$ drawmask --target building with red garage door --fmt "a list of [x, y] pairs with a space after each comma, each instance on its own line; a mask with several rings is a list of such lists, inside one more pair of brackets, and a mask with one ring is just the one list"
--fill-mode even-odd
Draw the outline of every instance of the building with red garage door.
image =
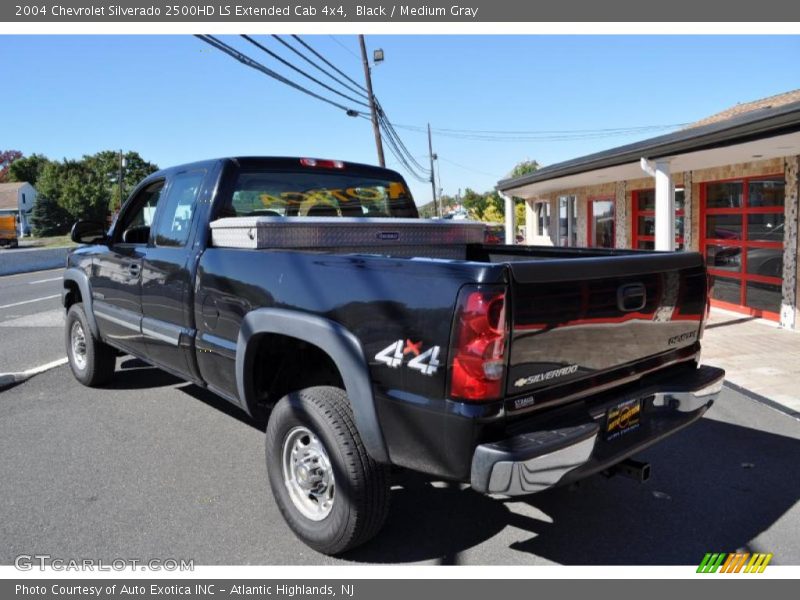
[[500, 181], [496, 188], [505, 195], [523, 198], [527, 204], [526, 239], [534, 244], [698, 251], [703, 253], [714, 279], [712, 305], [780, 322], [786, 328], [800, 328], [798, 305], [798, 195], [800, 163], [800, 90], [736, 106], [696, 123], [680, 131], [545, 167], [525, 176]]

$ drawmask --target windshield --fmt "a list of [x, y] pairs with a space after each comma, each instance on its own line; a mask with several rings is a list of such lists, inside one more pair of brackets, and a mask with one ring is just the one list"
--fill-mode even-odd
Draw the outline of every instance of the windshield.
[[223, 216], [352, 217], [377, 217], [414, 218], [418, 216], [412, 196], [403, 181], [352, 174], [321, 172], [290, 172], [244, 171], [238, 176], [229, 205], [223, 211]]

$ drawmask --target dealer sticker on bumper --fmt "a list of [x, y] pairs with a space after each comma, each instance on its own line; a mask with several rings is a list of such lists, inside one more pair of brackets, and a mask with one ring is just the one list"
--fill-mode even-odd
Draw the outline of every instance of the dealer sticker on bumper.
[[625, 401], [609, 409], [607, 413], [605, 437], [607, 441], [612, 440], [629, 433], [639, 428], [641, 413], [641, 399], [638, 398]]

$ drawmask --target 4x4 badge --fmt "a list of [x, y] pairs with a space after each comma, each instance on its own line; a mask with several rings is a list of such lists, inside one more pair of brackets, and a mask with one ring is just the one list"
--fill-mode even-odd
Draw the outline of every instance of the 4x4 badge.
[[422, 341], [414, 342], [409, 339], [404, 340], [400, 339], [392, 343], [374, 356], [375, 360], [385, 364], [392, 368], [397, 368], [402, 365], [407, 355], [413, 355], [413, 358], [407, 363], [407, 367], [418, 371], [424, 375], [430, 376], [436, 373], [440, 365], [438, 358], [440, 351], [440, 346], [434, 346], [422, 352]]

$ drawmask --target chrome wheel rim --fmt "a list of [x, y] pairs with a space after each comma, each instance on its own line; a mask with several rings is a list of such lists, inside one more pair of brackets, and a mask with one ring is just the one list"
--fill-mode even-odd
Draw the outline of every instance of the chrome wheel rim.
[[284, 484], [295, 507], [302, 515], [313, 521], [320, 521], [327, 517], [333, 508], [335, 485], [332, 467], [326, 450], [320, 439], [306, 427], [298, 426], [289, 431], [284, 440], [282, 454], [282, 463]]
[[86, 351], [86, 340], [83, 328], [79, 321], [74, 321], [70, 330], [71, 350], [72, 358], [76, 367], [80, 370], [85, 370], [87, 362]]

